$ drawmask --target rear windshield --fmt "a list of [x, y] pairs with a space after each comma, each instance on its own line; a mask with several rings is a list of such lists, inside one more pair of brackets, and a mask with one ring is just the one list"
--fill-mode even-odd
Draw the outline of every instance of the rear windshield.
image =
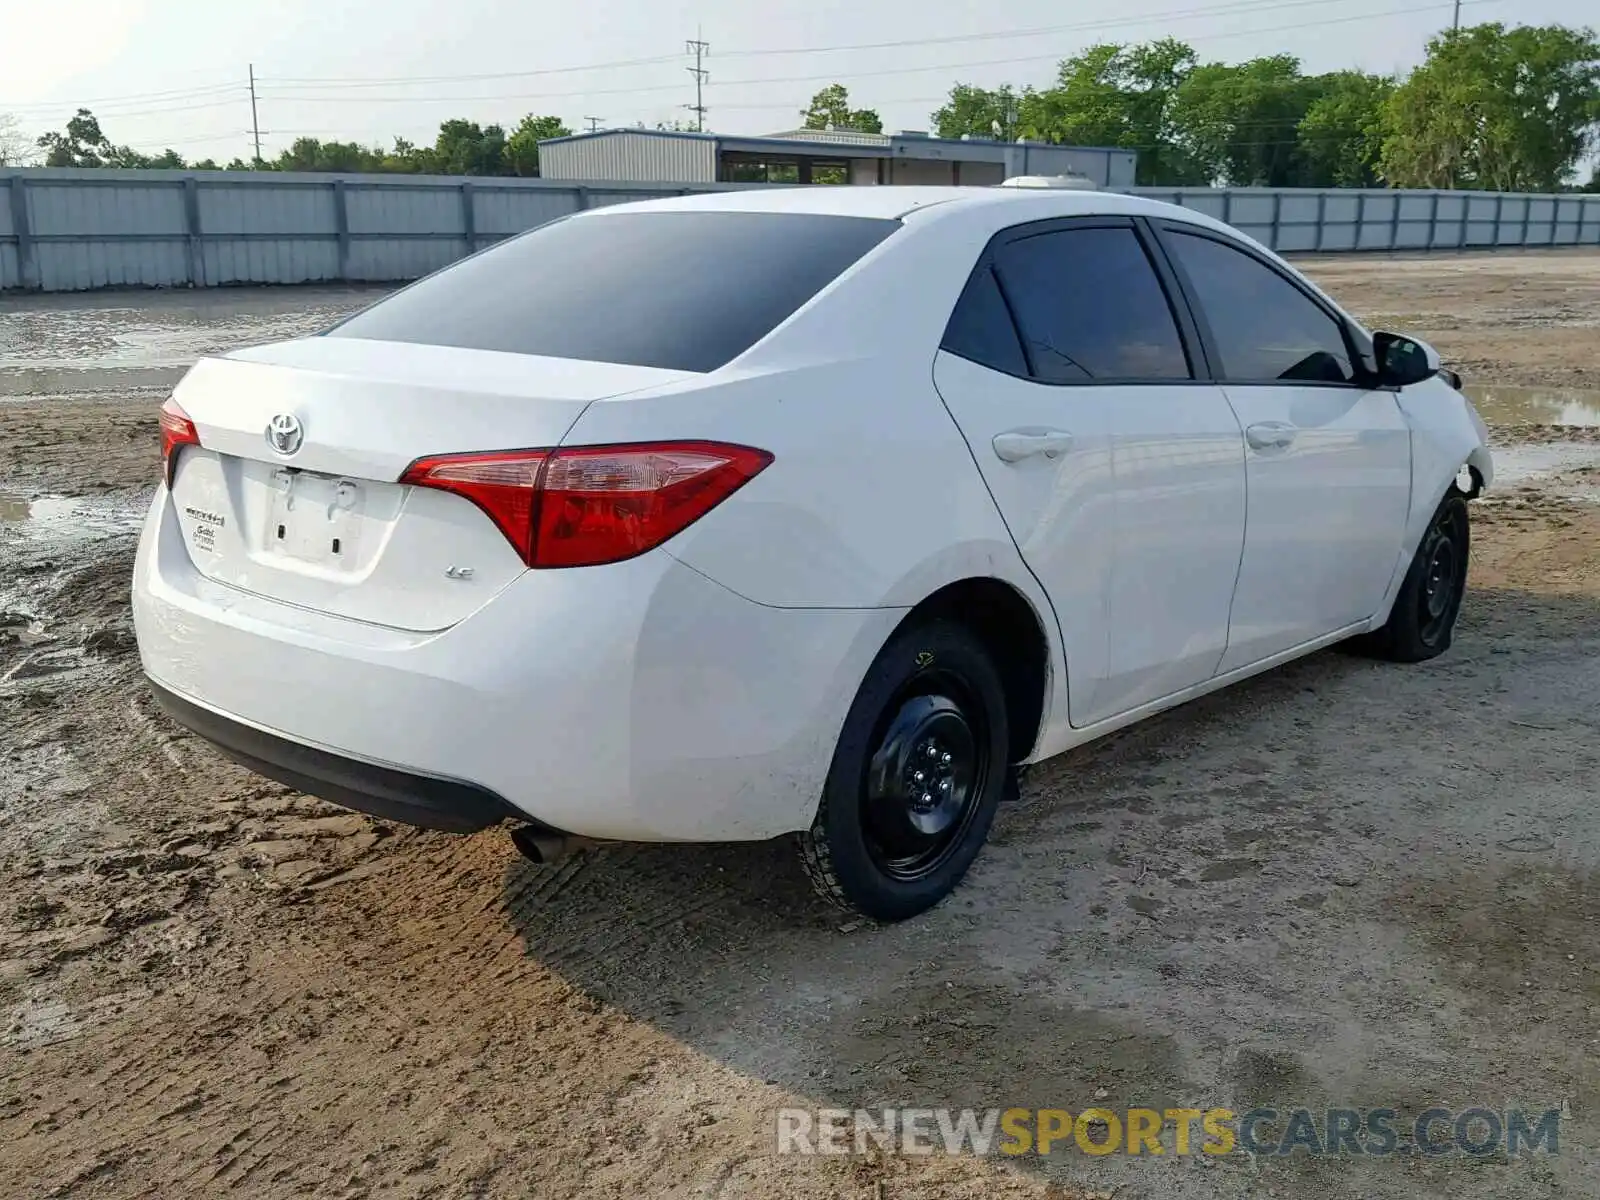
[[453, 265], [390, 296], [332, 329], [329, 336], [432, 344], [702, 372], [714, 370], [748, 349], [894, 230], [898, 221], [829, 215], [717, 211], [608, 214], [564, 219], [538, 228]]

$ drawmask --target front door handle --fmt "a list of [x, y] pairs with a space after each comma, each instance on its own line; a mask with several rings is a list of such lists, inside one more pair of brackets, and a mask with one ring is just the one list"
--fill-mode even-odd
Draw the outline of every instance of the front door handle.
[[998, 434], [992, 440], [993, 450], [1002, 461], [1013, 464], [1040, 454], [1052, 460], [1070, 451], [1073, 444], [1073, 434], [1061, 430], [1041, 428], [1025, 428], [1012, 430]]
[[1297, 432], [1296, 426], [1280, 422], [1263, 422], [1249, 425], [1246, 430], [1247, 441], [1252, 448], [1260, 450], [1289, 447], [1295, 439]]

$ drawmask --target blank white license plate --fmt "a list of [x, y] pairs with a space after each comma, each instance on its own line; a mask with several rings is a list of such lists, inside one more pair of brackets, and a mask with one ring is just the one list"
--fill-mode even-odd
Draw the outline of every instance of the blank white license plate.
[[357, 564], [359, 541], [364, 523], [364, 493], [361, 483], [339, 477], [282, 471], [278, 472], [265, 535], [266, 550], [295, 560], [333, 568]]

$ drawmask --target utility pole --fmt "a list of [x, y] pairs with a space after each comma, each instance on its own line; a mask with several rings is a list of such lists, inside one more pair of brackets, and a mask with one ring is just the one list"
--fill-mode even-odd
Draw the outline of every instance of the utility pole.
[[1460, 14], [1461, 0], [1454, 0], [1454, 7], [1452, 27], [1452, 31], [1458, 31]]
[[698, 38], [686, 41], [686, 52], [694, 56], [695, 66], [686, 69], [695, 78], [696, 98], [695, 104], [683, 106], [696, 115], [696, 131], [704, 132], [704, 119], [707, 110], [703, 100], [703, 87], [709, 76], [709, 71], [703, 67], [703, 60], [710, 50], [710, 44]]
[[605, 118], [593, 116], [587, 116], [582, 119], [588, 122], [588, 132], [593, 133], [597, 132], [600, 121]]
[[257, 101], [252, 62], [249, 66], [249, 81], [252, 115], [252, 129], [254, 144], [254, 154], [253, 165], [259, 167], [261, 160], [260, 132], [257, 111]]

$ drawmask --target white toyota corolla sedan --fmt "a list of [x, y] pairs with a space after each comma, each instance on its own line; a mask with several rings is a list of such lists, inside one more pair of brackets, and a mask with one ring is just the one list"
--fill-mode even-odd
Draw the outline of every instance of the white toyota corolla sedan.
[[200, 360], [161, 410], [165, 474], [139, 543], [133, 602], [143, 667], [173, 718], [263, 774], [354, 809], [462, 833], [509, 821], [524, 853], [550, 858], [581, 840], [714, 841], [797, 835], [803, 863], [824, 896], [877, 919], [907, 918], [947, 895], [975, 858], [1018, 768], [1316, 649], [1353, 637], [1398, 662], [1426, 659], [1448, 648], [1468, 569], [1468, 500], [1492, 479], [1484, 425], [1426, 344], [1364, 329], [1284, 261], [1228, 227], [1194, 212], [1139, 198], [1050, 188], [817, 187], [719, 193], [592, 210], [536, 228], [390, 295], [321, 335]]

